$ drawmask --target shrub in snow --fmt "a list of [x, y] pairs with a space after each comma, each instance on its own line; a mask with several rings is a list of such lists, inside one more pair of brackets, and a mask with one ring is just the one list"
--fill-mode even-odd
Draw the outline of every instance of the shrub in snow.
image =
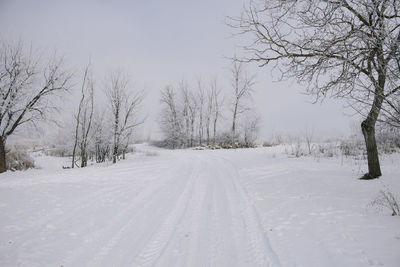
[[277, 145], [279, 145], [272, 142], [268, 141], [264, 141], [262, 145], [264, 147], [272, 147]]
[[370, 205], [375, 207], [379, 210], [388, 209], [392, 212], [392, 216], [400, 216], [400, 210], [399, 205], [397, 200], [391, 192], [386, 188], [385, 190], [381, 190], [378, 196]]
[[317, 152], [325, 157], [333, 157], [337, 155], [337, 147], [333, 144], [329, 143], [327, 144], [318, 144], [318, 148]]
[[34, 161], [26, 152], [13, 149], [6, 154], [7, 169], [13, 171], [20, 170], [24, 170], [35, 167], [34, 162]]
[[291, 145], [292, 153], [295, 157], [299, 157], [305, 155], [304, 150], [300, 141], [298, 141]]
[[232, 148], [232, 140], [237, 140], [239, 139], [239, 135], [237, 133], [233, 138], [231, 132], [224, 132], [220, 134], [219, 134], [216, 139], [216, 143], [222, 147], [223, 148]]
[[151, 157], [158, 156], [159, 156], [159, 153], [155, 151], [145, 151], [145, 156]]
[[304, 143], [303, 145], [301, 141], [298, 137], [297, 139], [290, 143], [289, 147], [289, 151], [288, 149], [285, 149], [286, 154], [297, 157], [300, 157], [306, 155], [305, 150]]
[[394, 153], [400, 149], [400, 129], [396, 128], [379, 128], [378, 131], [376, 138], [377, 140], [377, 144], [381, 152], [385, 154], [389, 154]]

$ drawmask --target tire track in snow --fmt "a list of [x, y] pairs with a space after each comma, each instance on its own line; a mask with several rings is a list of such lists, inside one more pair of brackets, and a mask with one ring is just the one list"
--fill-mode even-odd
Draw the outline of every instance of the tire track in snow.
[[[24, 228], [29, 230], [19, 235], [14, 238], [14, 243], [21, 243], [17, 240], [31, 240], [35, 236], [42, 232], [46, 225], [50, 224], [56, 226], [67, 222], [77, 214], [84, 210], [96, 205], [99, 201], [106, 198], [110, 196], [114, 196], [122, 192], [126, 191], [126, 184], [114, 186], [114, 184], [111, 188], [101, 189], [95, 192], [80, 198], [76, 199], [72, 202], [68, 202], [67, 207], [61, 210], [56, 208], [48, 213], [43, 217], [31, 223], [25, 225]], [[35, 186], [43, 184], [43, 182], [38, 182], [33, 184], [24, 184], [23, 187], [31, 186]], [[84, 174], [80, 174], [79, 179], [81, 180], [85, 180]], [[76, 181], [71, 182], [66, 183], [68, 184], [75, 185]], [[24, 245], [31, 241], [27, 241], [20, 244]], [[131, 185], [136, 181], [132, 181]], [[99, 181], [104, 182], [104, 179]], [[132, 171], [130, 168], [129, 170], [131, 173]], [[115, 169], [113, 174], [115, 176]], [[45, 185], [50, 184], [46, 182]], [[163, 169], [167, 169], [164, 166]], [[138, 169], [142, 171], [142, 168]], [[107, 172], [111, 172], [108, 169]], [[108, 187], [108, 184], [104, 185]]]
[[168, 242], [155, 262], [150, 265], [159, 266], [210, 266], [211, 256], [213, 252], [211, 246], [214, 242], [215, 235], [210, 234], [215, 228], [210, 222], [216, 218], [210, 211], [216, 203], [212, 199], [215, 188], [212, 181], [215, 177], [209, 171], [210, 166], [205, 158], [198, 155], [196, 159], [199, 163], [200, 168], [194, 171], [197, 175], [196, 181], [193, 185], [193, 193], [190, 199], [185, 203], [186, 207], [184, 212], [180, 219], [175, 226], [175, 230], [171, 235]]
[[188, 263], [185, 264], [185, 266], [195, 266], [199, 263], [199, 259], [196, 256], [198, 255], [199, 247], [198, 249], [199, 242], [201, 223], [205, 220], [202, 220], [202, 208], [205, 201], [207, 190], [209, 183], [209, 176], [204, 175], [204, 170], [208, 170], [208, 166], [204, 164], [204, 160], [203, 159], [201, 167], [199, 170], [197, 182], [195, 186], [195, 192], [191, 202], [187, 203], [187, 206], [190, 207], [189, 227], [189, 231], [190, 237], [188, 247], [188, 257], [185, 259], [188, 259]]
[[[106, 244], [100, 248], [91, 258], [90, 262], [87, 263], [86, 266], [99, 266], [103, 260], [118, 243], [118, 242], [124, 235], [127, 230], [129, 230], [132, 225], [149, 206], [154, 200], [153, 196], [165, 191], [174, 178], [173, 176], [161, 181], [155, 179], [149, 184], [132, 199], [130, 204], [120, 211], [113, 217], [111, 219], [105, 227], [96, 229], [92, 236], [91, 242], [87, 243], [73, 251], [62, 261], [64, 266], [75, 266], [74, 262], [76, 262], [80, 256], [93, 250], [92, 245], [96, 243], [102, 243]], [[125, 187], [125, 192], [129, 192], [129, 188]], [[159, 176], [164, 176], [165, 174], [160, 173]]]
[[235, 254], [231, 255], [234, 259], [235, 266], [253, 266], [250, 263], [253, 257], [252, 250], [251, 246], [247, 245], [248, 241], [247, 240], [246, 224], [244, 219], [242, 210], [241, 205], [241, 200], [237, 193], [230, 174], [229, 175], [229, 171], [220, 169], [220, 171], [224, 186], [223, 192], [226, 196], [227, 200], [227, 208], [229, 220], [224, 223], [229, 225], [228, 233], [232, 235], [233, 250]]
[[189, 204], [194, 198], [195, 203], [199, 203], [199, 189], [201, 184], [199, 174], [201, 168], [199, 167], [198, 158], [195, 158], [197, 162], [189, 178], [189, 182], [177, 201], [173, 209], [169, 214], [164, 222], [158, 230], [147, 243], [147, 244], [135, 260], [132, 266], [143, 267], [152, 266], [156, 264], [158, 259], [160, 258], [168, 245], [178, 226], [190, 205]]
[[[221, 266], [223, 262], [222, 260], [224, 257], [224, 253], [222, 249], [223, 241], [223, 237], [222, 233], [220, 229], [222, 221], [218, 221], [217, 213], [218, 209], [217, 204], [217, 195], [218, 193], [217, 188], [220, 184], [218, 183], [219, 181], [218, 177], [215, 177], [212, 182], [215, 183], [212, 189], [211, 196], [211, 216], [210, 220], [211, 224], [210, 226], [209, 233], [211, 233], [212, 239], [212, 243], [209, 247], [209, 256], [210, 254], [209, 266]], [[219, 188], [223, 190], [225, 188]], [[219, 170], [218, 173], [219, 175]]]
[[[270, 244], [268, 236], [263, 230], [262, 224], [254, 204], [250, 202], [249, 197], [245, 190], [240, 187], [237, 180], [240, 175], [236, 166], [228, 160], [221, 157], [221, 159], [227, 163], [230, 167], [225, 167], [227, 173], [231, 174], [231, 181], [233, 184], [235, 190], [240, 199], [239, 204], [245, 228], [247, 232], [248, 242], [249, 260], [252, 266], [261, 266], [280, 267], [281, 264], [277, 255], [273, 250]], [[227, 165], [225, 164], [221, 164], [220, 166]]]

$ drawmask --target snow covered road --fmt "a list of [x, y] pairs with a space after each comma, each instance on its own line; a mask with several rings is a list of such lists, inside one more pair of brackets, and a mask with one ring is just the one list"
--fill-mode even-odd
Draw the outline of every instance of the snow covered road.
[[[2, 207], [8, 221], [6, 227], [2, 229], [2, 241], [11, 240], [1, 245], [1, 266], [11, 266], [15, 264], [23, 266], [220, 266], [280, 266], [278, 258], [270, 246], [268, 238], [263, 232], [258, 215], [244, 192], [237, 184], [237, 171], [233, 165], [218, 158], [202, 157], [192, 152], [186, 153], [175, 153], [170, 159], [152, 160], [145, 163], [127, 164], [100, 169], [68, 170], [61, 174], [59, 178], [49, 176], [22, 179], [2, 185], [2, 200], [7, 193], [9, 203]], [[14, 206], [16, 202], [25, 202], [19, 206], [22, 217], [17, 217], [20, 212], [5, 209]]]
[[[328, 261], [324, 262], [327, 248], [322, 249], [311, 241], [319, 232], [303, 236], [303, 243], [315, 248], [313, 258], [307, 261], [307, 255], [299, 257], [303, 252], [300, 246], [296, 248], [295, 229], [286, 223], [286, 229], [293, 234], [292, 238], [282, 235], [282, 226], [278, 227], [276, 219], [284, 217], [289, 221], [305, 207], [287, 213], [283, 209], [278, 214], [276, 208], [292, 201], [284, 191], [278, 201], [274, 203], [277, 191], [264, 193], [275, 206], [268, 206], [265, 202], [268, 198], [260, 198], [259, 189], [268, 184], [276, 191], [277, 181], [272, 179], [289, 173], [289, 177], [300, 170], [293, 166], [274, 164], [262, 170], [250, 166], [251, 156], [261, 158], [259, 154], [247, 152], [242, 155], [235, 152], [225, 151], [159, 151], [153, 156], [135, 156], [114, 166], [95, 166], [84, 169], [66, 170], [34, 170], [16, 174], [8, 173], [0, 180], [0, 210], [1, 214], [0, 233], [0, 266], [217, 266], [378, 266], [385, 261], [371, 261], [367, 264], [353, 255], [348, 256], [330, 251]], [[385, 267], [399, 259], [389, 253]], [[394, 238], [389, 244], [395, 250], [400, 248], [399, 241]], [[387, 223], [389, 228], [397, 226], [398, 221]], [[335, 229], [336, 233], [344, 233], [346, 229]], [[260, 173], [263, 178], [264, 184], [260, 183]], [[289, 247], [293, 249], [293, 255], [290, 255]], [[299, 225], [304, 225], [300, 218]], [[317, 243], [322, 246], [324, 241]], [[310, 207], [315, 210], [320, 207]]]

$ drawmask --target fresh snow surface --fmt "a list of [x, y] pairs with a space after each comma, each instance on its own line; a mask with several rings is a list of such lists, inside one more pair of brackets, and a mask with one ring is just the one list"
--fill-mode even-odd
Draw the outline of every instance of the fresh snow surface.
[[0, 174], [0, 266], [65, 266], [106, 266], [278, 266], [331, 267], [400, 266], [400, 216], [392, 217], [390, 210], [377, 210], [371, 203], [382, 189], [387, 188], [399, 199], [400, 193], [400, 154], [382, 157], [383, 178], [371, 181], [361, 181], [357, 179], [365, 165], [346, 158], [292, 158], [285, 154], [283, 147], [231, 150], [182, 150], [168, 151], [144, 145], [137, 147], [140, 151], [115, 165], [108, 164], [94, 165], [84, 169], [61, 169], [69, 163], [62, 159], [36, 155], [36, 162], [43, 168], [20, 172]]

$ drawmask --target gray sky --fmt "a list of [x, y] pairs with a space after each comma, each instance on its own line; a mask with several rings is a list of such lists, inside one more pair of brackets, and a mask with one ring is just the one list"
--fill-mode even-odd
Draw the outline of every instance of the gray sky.
[[[238, 16], [245, 0], [204, 0], [200, 1], [166, 0], [131, 1], [125, 0], [108, 1], [102, 0], [79, 1], [37, 0], [0, 0], [0, 37], [13, 40], [21, 39], [38, 47], [48, 50], [55, 50], [64, 55], [69, 66], [77, 70], [82, 69], [90, 57], [93, 64], [96, 77], [102, 77], [109, 69], [117, 67], [124, 68], [131, 76], [136, 87], [145, 87], [147, 92], [145, 111], [149, 116], [144, 131], [153, 131], [152, 136], [157, 136], [157, 126], [154, 122], [159, 111], [159, 91], [168, 84], [173, 84], [183, 78], [191, 80], [198, 76], [206, 78], [216, 75], [227, 91], [229, 83], [227, 68], [230, 64], [225, 58], [241, 52], [237, 45], [239, 39], [230, 37], [231, 29], [224, 24], [225, 16]], [[261, 116], [261, 139], [267, 138], [271, 132], [287, 132], [293, 134], [304, 132], [306, 128], [313, 129], [317, 135], [336, 136], [347, 135], [350, 131], [349, 124], [356, 118], [347, 116], [352, 111], [343, 109], [344, 102], [327, 100], [322, 104], [310, 104], [313, 98], [301, 94], [302, 88], [294, 82], [274, 82], [269, 67], [261, 69], [251, 65], [251, 71], [257, 72], [257, 83], [255, 87], [254, 104]]]

